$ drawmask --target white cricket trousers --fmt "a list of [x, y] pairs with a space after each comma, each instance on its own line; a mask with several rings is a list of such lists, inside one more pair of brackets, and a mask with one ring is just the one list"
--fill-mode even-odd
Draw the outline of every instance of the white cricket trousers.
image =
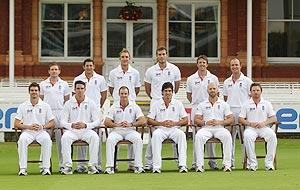
[[[205, 147], [207, 152], [207, 155], [210, 157], [215, 157], [216, 153], [215, 152], [215, 144], [213, 143], [207, 143]], [[195, 137], [196, 131], [195, 127], [192, 126], [192, 131], [193, 147], [193, 155], [192, 166], [196, 165], [196, 158], [195, 143]], [[195, 114], [198, 104], [192, 106], [191, 118], [192, 124], [194, 124]], [[210, 162], [212, 166], [217, 166], [215, 159], [210, 159], [209, 162]]]
[[231, 161], [232, 141], [231, 135], [230, 133], [227, 129], [219, 127], [218, 128], [208, 127], [204, 127], [199, 130], [195, 136], [195, 143], [196, 159], [196, 163], [197, 167], [204, 167], [204, 146], [207, 141], [208, 140], [213, 137], [218, 139], [222, 142], [223, 146], [223, 165], [226, 167], [231, 167]]
[[265, 158], [265, 166], [268, 167], [274, 167], [273, 163], [275, 158], [277, 143], [277, 138], [275, 133], [271, 128], [267, 127], [260, 128], [258, 129], [250, 127], [247, 127], [244, 132], [244, 142], [245, 146], [249, 164], [250, 168], [257, 168], [258, 164], [255, 151], [255, 141], [257, 137], [259, 137], [264, 138], [267, 143], [267, 154]]
[[[242, 138], [240, 134], [241, 134], [240, 129], [238, 125], [239, 122], [238, 121], [239, 116], [240, 112], [240, 108], [232, 108], [231, 106], [230, 110], [233, 112], [234, 120], [234, 126], [233, 124], [231, 133], [232, 139], [232, 152], [231, 156], [232, 154], [231, 162], [232, 166], [235, 166], [235, 147], [236, 137], [238, 134], [240, 141], [241, 144], [241, 138]], [[244, 148], [242, 149], [243, 153], [243, 159], [245, 155], [245, 151]]]
[[154, 131], [152, 136], [152, 140], [153, 160], [153, 169], [161, 169], [162, 161], [161, 154], [162, 146], [162, 142], [166, 139], [172, 139], [178, 146], [178, 165], [181, 166], [185, 166], [186, 168], [186, 161], [187, 157], [186, 153], [187, 151], [187, 147], [186, 136], [184, 132], [177, 128], [173, 127], [171, 128], [159, 128]]
[[91, 166], [97, 166], [98, 159], [99, 143], [99, 137], [96, 132], [90, 129], [84, 129], [76, 130], [78, 129], [74, 129], [72, 130], [67, 130], [63, 133], [61, 141], [62, 145], [63, 164], [68, 167], [72, 167], [71, 148], [72, 143], [77, 140], [82, 140], [88, 143], [89, 145], [89, 153], [90, 159], [88, 165]]
[[129, 130], [113, 130], [109, 135], [106, 142], [106, 167], [113, 167], [114, 165], [114, 157], [115, 147], [118, 142], [122, 140], [128, 140], [133, 143], [132, 148], [133, 146], [134, 158], [134, 166], [137, 167], [142, 167], [142, 155], [143, 141], [142, 141], [140, 133], [132, 129], [127, 129]]
[[36, 131], [26, 130], [22, 132], [18, 141], [18, 149], [19, 161], [19, 165], [20, 169], [27, 169], [27, 165], [28, 145], [32, 143], [35, 139], [41, 146], [41, 150], [42, 160], [42, 165], [41, 165], [43, 169], [48, 169], [50, 168], [50, 164], [51, 152], [52, 142], [49, 134], [45, 131]]

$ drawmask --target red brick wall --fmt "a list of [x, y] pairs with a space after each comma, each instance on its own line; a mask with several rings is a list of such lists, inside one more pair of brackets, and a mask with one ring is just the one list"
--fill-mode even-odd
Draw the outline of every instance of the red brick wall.
[[[8, 23], [9, 15], [8, 11], [9, 7], [9, 0], [1, 0], [0, 5], [0, 21], [1, 25], [0, 30], [0, 54], [6, 54], [8, 50], [9, 46], [8, 38], [9, 28], [9, 21]], [[1, 61], [0, 64], [1, 66]]]

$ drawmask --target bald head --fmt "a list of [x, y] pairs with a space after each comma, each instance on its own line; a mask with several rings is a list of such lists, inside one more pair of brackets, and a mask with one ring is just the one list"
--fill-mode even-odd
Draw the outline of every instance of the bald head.
[[209, 95], [209, 96], [213, 98], [217, 96], [218, 92], [218, 85], [214, 83], [209, 83], [207, 87], [207, 91]]

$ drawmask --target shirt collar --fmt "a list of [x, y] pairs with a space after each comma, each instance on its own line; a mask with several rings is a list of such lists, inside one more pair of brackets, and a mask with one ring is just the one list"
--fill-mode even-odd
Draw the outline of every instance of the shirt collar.
[[[165, 66], [164, 70], [167, 69], [167, 70], [170, 69], [171, 63], [170, 64], [167, 60], [166, 62], [166, 68]], [[156, 64], [155, 65], [155, 70], [161, 70], [160, 65], [159, 67], [159, 63], [158, 63]]]
[[[129, 73], [132, 72], [132, 67], [129, 63], [128, 68], [128, 69], [129, 70], [125, 71]], [[123, 71], [121, 67], [121, 66], [120, 64], [117, 68], [117, 71], [121, 73], [122, 72], [123, 74]]]
[[[49, 76], [46, 80], [46, 82], [50, 83], [50, 78]], [[62, 79], [59, 77], [58, 76], [58, 81], [56, 82], [60, 82]]]

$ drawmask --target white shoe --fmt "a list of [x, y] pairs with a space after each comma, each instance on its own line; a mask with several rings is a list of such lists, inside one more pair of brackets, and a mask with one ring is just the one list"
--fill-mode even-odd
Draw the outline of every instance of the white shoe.
[[109, 167], [105, 169], [107, 170], [104, 171], [104, 174], [114, 174], [114, 172], [113, 168]]
[[145, 171], [149, 171], [152, 170], [152, 166], [151, 165], [147, 165], [147, 163], [144, 168]]
[[161, 173], [161, 170], [159, 169], [153, 169], [153, 173], [161, 174], [159, 173]]
[[134, 169], [134, 173], [138, 174], [145, 173], [145, 170], [141, 167], [137, 167]]
[[188, 171], [187, 167], [183, 166], [181, 166], [179, 170], [180, 173], [187, 173]]
[[73, 174], [72, 169], [72, 167], [64, 167], [66, 168], [62, 169], [61, 174], [64, 175], [72, 175]]
[[19, 173], [17, 174], [20, 176], [27, 176], [28, 174], [26, 170], [27, 169], [20, 169]]
[[265, 168], [267, 172], [268, 171], [274, 171], [276, 169], [272, 166], [267, 167]]
[[84, 166], [81, 165], [77, 166], [77, 167], [74, 171], [74, 173], [86, 173], [87, 172], [87, 168]]
[[99, 173], [98, 169], [94, 166], [90, 166], [88, 169], [88, 174], [99, 174]]
[[197, 167], [196, 170], [196, 172], [201, 172], [201, 173], [205, 172], [204, 168], [202, 167]]
[[223, 170], [225, 172], [231, 172], [232, 171], [230, 167], [226, 166], [225, 166]]
[[251, 171], [256, 171], [256, 167], [249, 167], [248, 170]]
[[43, 169], [42, 174], [43, 175], [51, 175], [51, 173], [49, 169]]

